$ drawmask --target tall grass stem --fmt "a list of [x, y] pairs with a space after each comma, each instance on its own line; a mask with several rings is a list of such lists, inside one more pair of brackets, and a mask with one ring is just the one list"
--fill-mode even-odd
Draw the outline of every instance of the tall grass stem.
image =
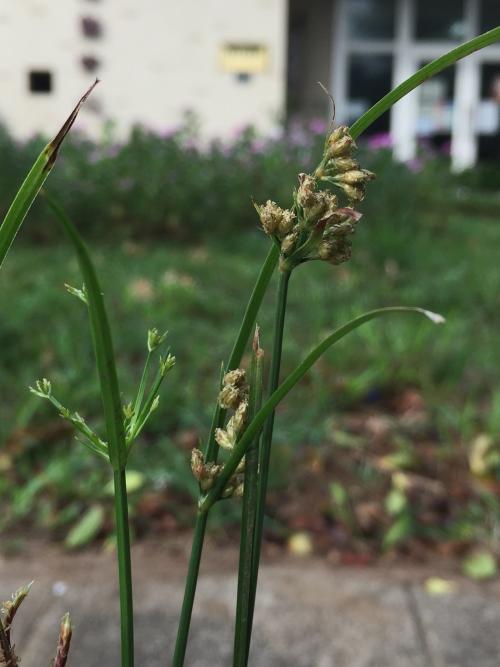
[[134, 634], [132, 581], [128, 511], [128, 505], [125, 470], [114, 471], [114, 491], [117, 549], [120, 602], [121, 632], [121, 667], [134, 667]]
[[[249, 447], [245, 456], [244, 491], [242, 507], [240, 547], [234, 645], [233, 663], [234, 667], [246, 667], [248, 659], [248, 650], [250, 635], [250, 599], [252, 579], [253, 548], [258, 496], [259, 448], [259, 435]], [[259, 332], [256, 328], [250, 374], [249, 419], [253, 418], [262, 405], [264, 353], [259, 344]]]
[[[202, 553], [206, 524], [206, 518], [205, 514], [199, 514], [195, 526], [180, 618], [172, 667], [181, 667], [184, 663], [186, 649]], [[240, 363], [251, 333], [256, 317], [279, 258], [279, 248], [273, 244], [270, 249], [260, 271], [244, 313], [240, 328], [226, 367], [227, 371], [237, 368]], [[214, 438], [216, 428], [223, 426], [226, 412], [217, 403], [213, 416], [205, 452], [205, 461], [216, 461], [218, 448]]]
[[[261, 551], [266, 498], [269, 473], [269, 469], [275, 414], [273, 410], [265, 423], [259, 450], [258, 465], [259, 474], [257, 482], [255, 520], [252, 550], [252, 560], [249, 595], [247, 643], [249, 652], [250, 646], [259, 567]], [[274, 327], [274, 336], [269, 383], [268, 397], [272, 395], [276, 390], [279, 384], [282, 354], [284, 325], [285, 320], [290, 272], [281, 272], [279, 278]]]
[[132, 586], [129, 529], [128, 524], [128, 503], [126, 487], [125, 472], [128, 454], [127, 449], [122, 407], [111, 332], [101, 287], [88, 249], [73, 224], [56, 201], [45, 193], [46, 200], [73, 246], [76, 253], [86, 289], [88, 301], [88, 313], [106, 426], [106, 432], [109, 456], [114, 475], [114, 496], [116, 523], [121, 619], [121, 667], [134, 667], [134, 642]]
[[199, 513], [196, 520], [185, 588], [178, 629], [174, 654], [172, 662], [172, 667], [182, 667], [184, 664], [191, 619], [194, 600], [199, 572], [204, 539], [206, 529], [208, 514], [203, 514]]

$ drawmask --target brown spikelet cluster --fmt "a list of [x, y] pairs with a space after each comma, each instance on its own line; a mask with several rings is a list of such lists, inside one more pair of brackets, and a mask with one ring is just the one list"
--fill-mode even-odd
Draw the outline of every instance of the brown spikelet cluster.
[[[352, 203], [361, 201], [365, 197], [366, 184], [374, 178], [374, 174], [362, 168], [352, 155], [357, 147], [345, 125], [333, 130], [326, 140], [322, 161], [313, 174], [299, 174], [299, 185], [294, 197], [294, 205], [292, 210], [281, 209], [275, 202], [269, 201], [264, 205], [256, 207], [264, 231], [280, 244], [281, 252], [281, 270], [289, 271], [299, 264], [309, 260], [318, 259], [334, 264], [339, 264], [350, 259], [352, 252], [352, 244], [351, 237], [362, 215], [353, 208]], [[347, 205], [343, 205], [337, 196], [322, 187], [325, 183], [336, 186], [347, 201]]]
[[65, 667], [70, 647], [73, 630], [69, 613], [66, 613], [61, 620], [59, 637], [55, 661], [54, 662], [54, 667]]
[[[246, 381], [246, 375], [244, 369], [236, 369], [225, 374], [219, 396], [219, 405], [224, 409], [229, 409], [234, 411], [224, 428], [217, 428], [215, 432], [215, 439], [218, 445], [223, 449], [231, 451], [244, 430], [246, 424], [248, 409], [248, 387]], [[194, 476], [198, 481], [202, 491], [208, 491], [213, 485], [224, 465], [204, 461], [203, 453], [195, 447], [191, 454], [191, 468]], [[244, 458], [222, 494], [223, 498], [243, 495], [243, 485], [241, 476], [244, 471]]]
[[[18, 589], [9, 600], [3, 602], [0, 609], [0, 667], [19, 667], [21, 661], [15, 652], [15, 647], [11, 639], [11, 632], [14, 619], [22, 603], [26, 598], [33, 584], [31, 583]], [[65, 667], [69, 651], [72, 633], [72, 627], [69, 614], [68, 613], [62, 618], [61, 623], [56, 656], [53, 663], [53, 667]]]

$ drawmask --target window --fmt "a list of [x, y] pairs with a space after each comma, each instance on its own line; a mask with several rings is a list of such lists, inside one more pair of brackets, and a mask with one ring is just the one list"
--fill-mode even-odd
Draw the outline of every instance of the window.
[[350, 37], [361, 39], [393, 39], [395, 30], [395, 0], [349, 0], [347, 3], [347, 18]]
[[89, 38], [100, 38], [103, 32], [101, 23], [98, 20], [91, 17], [83, 17], [81, 20], [81, 25], [82, 31], [85, 36]]
[[492, 29], [500, 25], [500, 4], [498, 0], [482, 0], [481, 13], [481, 27], [480, 32], [484, 32]]
[[459, 41], [465, 39], [464, 0], [419, 0], [416, 4], [417, 17], [416, 26], [416, 37], [420, 40], [452, 40]]
[[481, 159], [492, 160], [498, 163], [500, 156], [500, 62], [486, 62], [481, 65], [481, 97], [476, 120], [476, 130], [479, 136], [479, 155]]
[[[452, 129], [452, 119], [455, 89], [455, 66], [447, 68], [424, 83], [419, 88], [419, 109], [417, 125], [417, 134], [421, 137], [432, 138], [432, 142], [437, 148], [447, 141]], [[420, 66], [427, 64], [423, 61]]]
[[[352, 54], [350, 58], [349, 67], [348, 112], [348, 121], [350, 124], [391, 89], [393, 55], [371, 54]], [[374, 123], [369, 130], [373, 133], [388, 131], [389, 115], [385, 114]]]
[[52, 90], [52, 75], [50, 71], [44, 70], [33, 70], [29, 72], [29, 89], [32, 93], [39, 94], [49, 94]]
[[96, 57], [92, 56], [83, 56], [81, 59], [81, 64], [84, 69], [89, 72], [95, 72], [99, 69], [100, 65], [100, 61]]

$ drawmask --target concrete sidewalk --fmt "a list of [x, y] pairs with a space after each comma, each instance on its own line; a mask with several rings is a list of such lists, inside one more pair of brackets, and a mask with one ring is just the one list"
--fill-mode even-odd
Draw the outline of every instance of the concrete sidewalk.
[[[480, 586], [456, 577], [455, 592], [435, 597], [426, 594], [423, 584], [427, 576], [437, 574], [427, 569], [335, 568], [315, 559], [287, 560], [264, 565], [261, 573], [251, 665], [266, 667], [497, 667], [500, 663], [500, 582], [494, 582]], [[0, 561], [0, 595], [6, 597], [20, 585], [34, 578], [36, 582], [15, 623], [13, 632], [23, 667], [39, 667], [49, 664], [54, 654], [59, 619], [66, 610], [70, 610], [75, 627], [69, 666], [88, 667], [119, 666], [118, 602], [113, 556], [95, 552], [68, 557], [52, 549], [44, 548], [24, 557]], [[141, 546], [134, 551], [137, 667], [166, 667], [170, 661], [182, 595], [185, 560], [184, 550], [175, 554], [158, 544], [153, 549]], [[210, 563], [201, 576], [186, 666], [190, 667], [225, 666], [231, 663], [235, 586], [235, 553], [221, 555], [209, 554]]]

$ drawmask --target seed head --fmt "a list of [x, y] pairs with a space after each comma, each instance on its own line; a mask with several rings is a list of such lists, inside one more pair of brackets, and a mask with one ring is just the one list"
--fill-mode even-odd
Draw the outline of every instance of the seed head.
[[349, 132], [349, 128], [346, 126], [340, 126], [333, 131], [327, 141], [326, 156], [328, 159], [344, 157], [350, 157], [352, 151], [356, 149], [356, 145]]
[[29, 593], [33, 583], [33, 582], [21, 587], [12, 595], [11, 599], [3, 602], [0, 611], [1, 617], [0, 621], [3, 625], [7, 639], [10, 642], [11, 629], [13, 620], [19, 608]]
[[352, 243], [350, 239], [346, 237], [342, 237], [335, 240], [323, 240], [319, 246], [318, 252], [320, 259], [328, 262], [334, 265], [337, 265], [349, 260], [352, 255]]
[[282, 218], [279, 224], [279, 236], [282, 237], [289, 233], [292, 229], [296, 219], [296, 215], [290, 210], [287, 209], [283, 211]]
[[255, 206], [260, 218], [262, 226], [266, 234], [271, 235], [281, 235], [286, 234], [288, 229], [292, 226], [295, 216], [293, 212], [289, 210], [283, 209], [272, 200], [268, 200], [263, 206], [255, 205]]
[[228, 385], [224, 385], [219, 394], [219, 405], [224, 409], [236, 408], [239, 404], [241, 397], [241, 392], [240, 388], [234, 385], [226, 384]]
[[74, 287], [69, 284], [64, 284], [65, 287], [68, 293], [78, 298], [84, 303], [88, 306], [88, 297], [85, 285], [82, 285], [82, 288], [80, 289]]
[[296, 229], [286, 236], [283, 240], [281, 246], [281, 251], [284, 256], [287, 256], [291, 254], [295, 248], [299, 235], [299, 231], [300, 230]]
[[355, 159], [346, 157], [340, 157], [333, 160], [330, 163], [331, 168], [338, 172], [344, 172], [359, 169], [359, 163]]
[[297, 192], [297, 202], [303, 209], [309, 209], [316, 204], [316, 181], [314, 177], [305, 173], [301, 173], [298, 178], [299, 180], [299, 188]]
[[219, 403], [222, 408], [227, 409], [237, 409], [240, 403], [246, 396], [247, 391], [245, 384], [246, 375], [244, 369], [235, 369], [225, 374], [222, 388], [219, 394]]
[[356, 170], [347, 171], [337, 176], [336, 179], [339, 183], [354, 185], [364, 184], [371, 180], [375, 179], [375, 174], [367, 170], [363, 169], [354, 169]]
[[246, 373], [244, 369], [239, 368], [228, 372], [224, 376], [223, 381], [223, 385], [233, 385], [238, 387], [244, 385], [246, 377]]
[[217, 443], [221, 448], [228, 450], [232, 450], [235, 444], [232, 438], [226, 429], [216, 428], [214, 437]]
[[32, 387], [29, 388], [32, 393], [42, 398], [49, 398], [51, 395], [51, 383], [48, 379], [44, 378], [41, 380], [36, 380], [36, 389]]
[[339, 187], [341, 187], [344, 192], [351, 201], [361, 201], [364, 199], [365, 193], [366, 188], [364, 183], [353, 185], [346, 183], [338, 183]]
[[203, 454], [199, 449], [194, 448], [191, 453], [191, 469], [194, 477], [199, 483], [202, 490], [206, 491], [211, 488], [222, 467], [214, 463], [205, 463], [204, 460]]
[[148, 331], [147, 343], [148, 351], [152, 352], [160, 346], [164, 341], [166, 337], [167, 333], [161, 334], [159, 333], [158, 329], [154, 328]]
[[65, 667], [70, 647], [72, 635], [72, 627], [69, 612], [61, 619], [60, 632], [56, 657], [54, 663], [54, 667]]
[[193, 448], [191, 455], [191, 469], [194, 476], [199, 482], [205, 477], [205, 473], [203, 453], [198, 448]]
[[176, 362], [176, 356], [169, 354], [165, 357], [160, 356], [160, 373], [162, 377], [167, 373], [174, 367]]

